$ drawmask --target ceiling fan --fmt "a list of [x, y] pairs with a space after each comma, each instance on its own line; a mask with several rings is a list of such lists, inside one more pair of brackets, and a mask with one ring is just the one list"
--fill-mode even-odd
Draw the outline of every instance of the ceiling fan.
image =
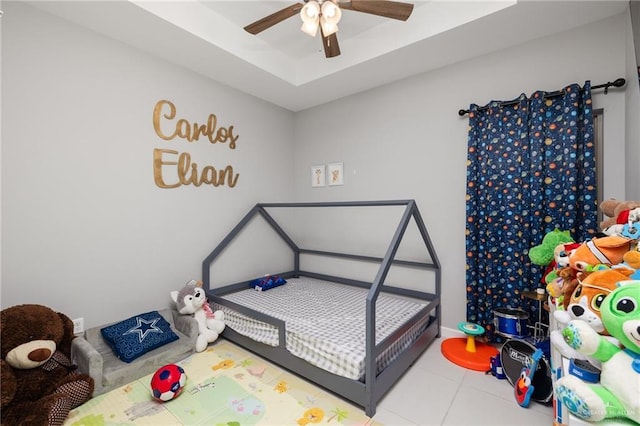
[[361, 12], [404, 21], [408, 19], [413, 9], [413, 4], [388, 0], [304, 0], [304, 3], [300, 2], [294, 4], [256, 21], [243, 28], [248, 32], [255, 35], [299, 13], [303, 22], [302, 31], [312, 36], [316, 35], [318, 29], [320, 30], [325, 56], [329, 58], [341, 55], [336, 35], [338, 22], [341, 16], [341, 9]]

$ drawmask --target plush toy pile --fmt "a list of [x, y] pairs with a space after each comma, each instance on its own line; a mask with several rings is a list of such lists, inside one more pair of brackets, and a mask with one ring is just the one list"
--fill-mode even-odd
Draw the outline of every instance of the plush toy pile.
[[607, 235], [617, 235], [624, 236], [625, 229], [625, 225], [640, 223], [640, 201], [629, 201], [607, 200], [598, 205], [600, 209], [607, 217], [600, 223], [600, 227], [603, 233]]
[[589, 383], [569, 373], [556, 382], [555, 389], [557, 399], [563, 402], [569, 411], [586, 421], [598, 421], [608, 418], [625, 418], [640, 422], [640, 202], [608, 200], [600, 204], [600, 208], [607, 218], [600, 224], [601, 231], [596, 238], [577, 243], [569, 242], [562, 231], [553, 231], [546, 236], [542, 244], [533, 248], [530, 257], [533, 263], [548, 267], [543, 278], [555, 307], [554, 318], [561, 328], [551, 332], [551, 343], [563, 356], [576, 360], [585, 360], [601, 370], [599, 383]]
[[602, 365], [599, 384], [587, 383], [572, 375], [565, 376], [556, 382], [556, 395], [572, 413], [585, 420], [598, 421], [608, 418], [624, 417], [640, 424], [640, 281], [632, 281], [627, 283], [624, 282], [604, 299], [601, 308], [603, 323], [610, 334], [619, 340], [619, 344], [612, 343], [599, 334], [584, 321], [574, 320], [563, 330], [563, 335], [570, 346], [584, 354], [598, 359]]
[[11, 307], [0, 311], [1, 355], [1, 417], [2, 425], [61, 425], [67, 417], [70, 410], [88, 401], [94, 391], [94, 381], [90, 376], [77, 373], [70, 360], [71, 343], [74, 338], [72, 321], [65, 315], [54, 311], [46, 306], [30, 304]]

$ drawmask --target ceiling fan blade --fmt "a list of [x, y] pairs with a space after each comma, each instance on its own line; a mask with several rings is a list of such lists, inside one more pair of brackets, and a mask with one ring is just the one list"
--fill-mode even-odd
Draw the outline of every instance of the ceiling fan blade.
[[405, 21], [410, 17], [414, 6], [413, 4], [387, 0], [352, 0], [349, 2], [339, 3], [340, 8], [350, 10], [367, 13], [389, 18]]
[[250, 33], [255, 35], [279, 23], [284, 20], [293, 16], [299, 13], [303, 6], [303, 3], [297, 3], [265, 17], [248, 25], [243, 28]]
[[330, 58], [338, 56], [341, 54], [338, 42], [336, 32], [326, 37], [324, 35], [320, 27], [322, 41], [323, 43], [325, 55], [326, 58]]

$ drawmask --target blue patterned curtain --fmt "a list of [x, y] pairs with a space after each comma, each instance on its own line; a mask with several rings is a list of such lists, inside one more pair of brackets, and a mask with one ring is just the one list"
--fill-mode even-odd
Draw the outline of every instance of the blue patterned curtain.
[[513, 102], [492, 102], [483, 108], [473, 104], [469, 110], [468, 157], [467, 169], [466, 246], [467, 320], [479, 324], [487, 329], [487, 335], [491, 341], [499, 340], [493, 327], [494, 310], [498, 308], [521, 308], [529, 312], [529, 318], [535, 321], [538, 317], [538, 303], [522, 297], [522, 292], [535, 290], [539, 286], [543, 270], [529, 261], [528, 250], [541, 242], [544, 235], [554, 229], [569, 230], [576, 242], [592, 237], [596, 231], [597, 217], [595, 154], [590, 84], [588, 80], [582, 88], [575, 83], [554, 94], [538, 91], [528, 98], [523, 94]]

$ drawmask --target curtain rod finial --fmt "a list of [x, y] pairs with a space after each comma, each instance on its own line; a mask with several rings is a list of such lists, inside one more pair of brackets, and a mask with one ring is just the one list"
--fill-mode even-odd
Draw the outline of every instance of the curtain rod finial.
[[624, 78], [618, 78], [611, 84], [616, 87], [621, 87], [625, 85], [626, 81]]
[[458, 112], [459, 116], [463, 116], [469, 112], [469, 111], [464, 109], [460, 109]]

